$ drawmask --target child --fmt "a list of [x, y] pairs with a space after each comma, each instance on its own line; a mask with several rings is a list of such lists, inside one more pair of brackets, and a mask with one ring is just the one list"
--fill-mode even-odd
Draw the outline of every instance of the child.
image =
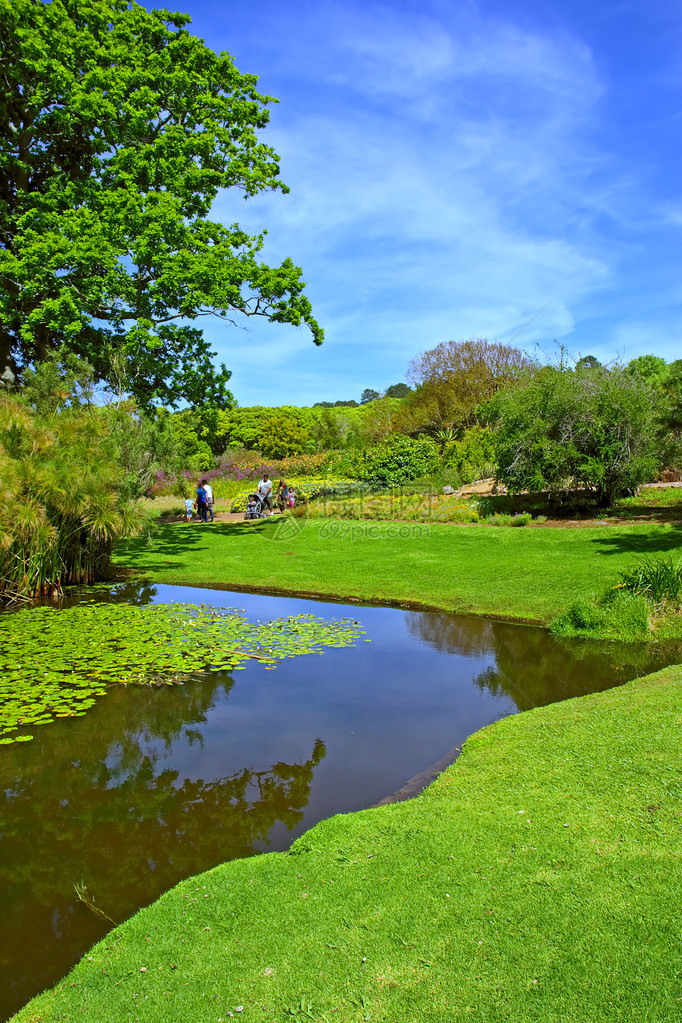
[[256, 494], [249, 494], [248, 496], [246, 508], [244, 517], [248, 519], [258, 518], [257, 509], [260, 510]]
[[188, 523], [192, 520], [193, 504], [192, 498], [185, 498], [185, 518]]
[[280, 511], [283, 514], [285, 507], [288, 507], [288, 491], [289, 489], [287, 483], [282, 479], [280, 479], [277, 490], [277, 504]]

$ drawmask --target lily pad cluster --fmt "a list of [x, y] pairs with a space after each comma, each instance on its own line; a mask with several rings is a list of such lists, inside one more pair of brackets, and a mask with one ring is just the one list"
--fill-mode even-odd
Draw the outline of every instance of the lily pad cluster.
[[38, 607], [0, 616], [0, 745], [33, 738], [25, 729], [64, 717], [82, 716], [110, 686], [123, 684], [176, 685], [207, 671], [231, 671], [243, 668], [245, 660], [255, 658], [271, 669], [281, 658], [316, 652], [327, 646], [351, 645], [361, 631], [357, 623], [347, 620], [327, 622], [312, 615], [293, 616], [264, 623], [251, 623], [238, 611], [193, 605], [168, 605], [92, 604], [65, 609]]

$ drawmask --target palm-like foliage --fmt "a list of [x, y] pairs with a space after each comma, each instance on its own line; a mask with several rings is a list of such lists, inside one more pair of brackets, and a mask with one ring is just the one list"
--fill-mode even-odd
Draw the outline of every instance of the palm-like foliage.
[[62, 391], [53, 402], [33, 402], [25, 395], [0, 394], [0, 598], [7, 600], [56, 593], [66, 584], [91, 582], [105, 573], [114, 541], [135, 531], [139, 522], [128, 501], [131, 496], [130, 467], [124, 463], [121, 451], [120, 409], [114, 415], [111, 410], [78, 398], [72, 391]]

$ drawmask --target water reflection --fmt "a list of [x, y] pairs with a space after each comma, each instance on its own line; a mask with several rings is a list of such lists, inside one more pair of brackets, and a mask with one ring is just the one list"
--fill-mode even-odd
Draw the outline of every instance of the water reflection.
[[85, 601], [90, 601], [94, 599], [98, 601], [105, 600], [109, 603], [128, 603], [141, 606], [153, 603], [158, 591], [158, 587], [146, 580], [132, 579], [125, 579], [115, 584], [98, 585], [67, 590], [66, 596], [62, 598], [62, 606], [68, 606]]
[[[302, 819], [315, 769], [326, 755], [324, 743], [317, 739], [307, 760], [242, 767], [225, 777], [191, 777], [176, 766], [183, 748], [198, 753], [205, 738], [201, 727], [215, 701], [217, 688], [228, 694], [233, 681], [228, 678], [217, 684], [203, 679], [170, 692], [137, 688], [111, 694], [106, 701], [106, 712], [71, 722], [73, 728], [47, 727], [13, 756], [0, 758], [0, 884], [4, 906], [0, 926], [0, 964], [3, 974], [2, 1009], [6, 1015], [65, 973], [83, 950], [109, 930], [110, 924], [75, 899], [74, 885], [84, 883], [100, 909], [116, 921], [122, 921], [181, 879], [225, 860], [250, 855], [266, 842], [277, 821], [291, 831]], [[100, 754], [93, 757], [93, 740]]]
[[407, 629], [434, 649], [452, 655], [482, 658], [494, 654], [493, 662], [472, 678], [473, 684], [497, 698], [507, 697], [522, 711], [609, 688], [643, 674], [653, 672], [681, 658], [682, 648], [679, 643], [657, 644], [626, 644], [562, 639], [551, 635], [546, 630], [439, 613], [409, 613]]

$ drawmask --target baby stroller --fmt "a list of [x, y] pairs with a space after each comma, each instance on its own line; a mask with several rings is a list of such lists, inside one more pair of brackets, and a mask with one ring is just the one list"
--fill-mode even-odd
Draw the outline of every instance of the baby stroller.
[[244, 519], [260, 519], [265, 517], [262, 507], [262, 503], [260, 495], [257, 493], [252, 493], [248, 495], [246, 509], [244, 515]]

